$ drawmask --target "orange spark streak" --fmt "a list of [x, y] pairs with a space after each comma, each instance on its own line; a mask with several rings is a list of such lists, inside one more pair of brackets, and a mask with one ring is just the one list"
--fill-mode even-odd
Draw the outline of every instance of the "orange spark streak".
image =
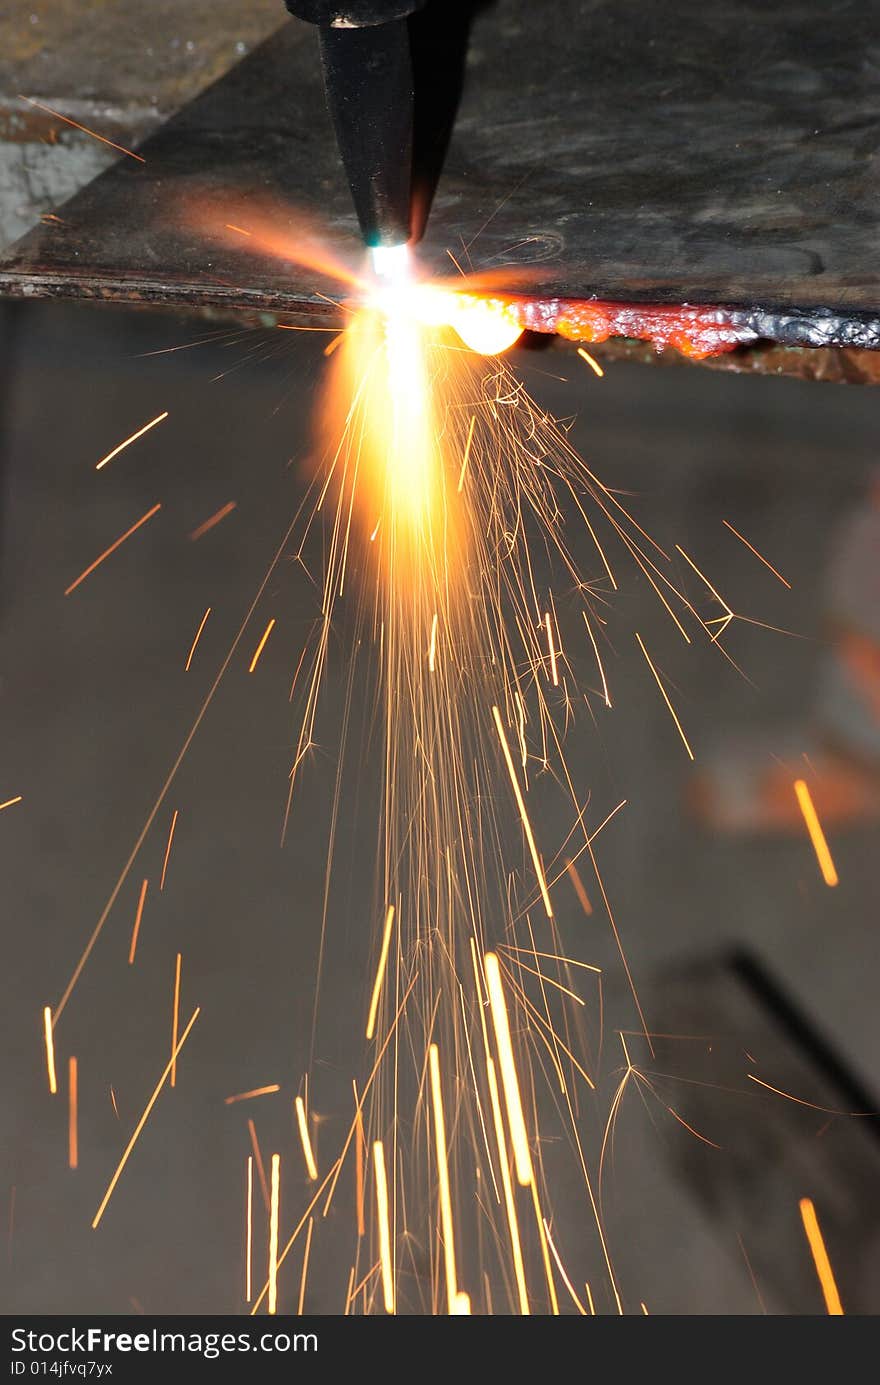
[[366, 1039], [371, 1040], [374, 1035], [378, 1008], [386, 967], [392, 932], [395, 909], [394, 905], [389, 905], [387, 910], [379, 961], [371, 999], [366, 1030]]
[[160, 880], [160, 893], [164, 888], [165, 878], [178, 815], [178, 810], [175, 809], [172, 816]]
[[230, 513], [237, 507], [237, 502], [229, 501], [189, 534], [190, 541], [197, 541], [225, 518]]
[[64, 591], [65, 597], [69, 595], [107, 558], [156, 513], [161, 507], [161, 503], [157, 503], [95, 559]]
[[534, 1176], [517, 1074], [514, 1059], [506, 1004], [501, 979], [499, 959], [495, 953], [489, 952], [484, 955], [484, 968], [501, 1070], [501, 1074], [518, 1182], [523, 1186], [532, 1185]]
[[117, 1120], [120, 1119], [117, 1101], [113, 1086], [111, 1084], [110, 1089], [110, 1093], [111, 1101]]
[[373, 1163], [375, 1180], [383, 1301], [386, 1313], [395, 1314], [395, 1296], [391, 1250], [387, 1181], [383, 1143], [377, 1140], [373, 1145]]
[[759, 559], [785, 587], [791, 590], [791, 585], [763, 555], [738, 531], [725, 519], [721, 522]]
[[299, 1133], [308, 1174], [310, 1181], [316, 1181], [318, 1177], [318, 1172], [309, 1134], [306, 1112], [303, 1098], [298, 1095], [295, 1099], [295, 1110]]
[[675, 724], [690, 760], [694, 761], [695, 757], [689, 744], [677, 715], [665, 690], [655, 667], [638, 632], [636, 632], [636, 638], [665, 702]]
[[310, 1216], [309, 1220], [306, 1238], [301, 1277], [300, 1290], [298, 1302], [297, 1315], [302, 1316], [304, 1307], [306, 1285], [310, 1251], [314, 1222], [314, 1218]]
[[493, 705], [492, 711], [521, 818], [526, 839], [534, 865], [547, 917], [552, 919], [553, 913], [545, 876], [529, 821], [523, 796], [498, 707]]
[[180, 983], [181, 975], [181, 955], [178, 951], [176, 956], [175, 979], [173, 998], [172, 1037], [172, 1060], [170, 1084], [172, 1087], [176, 1086], [176, 1060], [174, 1056], [176, 1051], [179, 1016]]
[[278, 1234], [280, 1189], [280, 1154], [272, 1153], [271, 1160], [270, 1228], [269, 1230], [268, 1315], [275, 1315], [277, 1307]]
[[274, 626], [276, 622], [275, 618], [271, 618], [263, 635], [254, 653], [249, 667], [248, 672], [252, 674], [256, 667], [257, 663]]
[[17, 803], [22, 801], [22, 796], [18, 795], [0, 804], [0, 811]]
[[250, 237], [251, 236], [251, 232], [234, 224], [226, 223], [226, 229], [234, 231], [242, 235]]
[[265, 1169], [253, 1119], [248, 1118], [248, 1128], [265, 1207], [268, 1212], [270, 1199], [268, 1182], [266, 1176]]
[[558, 1269], [573, 1301], [582, 1316], [588, 1316], [587, 1311], [581, 1303], [576, 1293], [553, 1241], [546, 1218], [542, 1218], [542, 1224], [547, 1241]]
[[825, 884], [830, 887], [835, 887], [840, 881], [807, 784], [802, 779], [794, 782], [795, 792]]
[[458, 1291], [453, 1222], [450, 1191], [445, 1121], [439, 1067], [439, 1052], [436, 1043], [429, 1046], [429, 1065], [439, 1189], [439, 1194], [448, 1309], [449, 1315], [454, 1315]]
[[177, 1046], [166, 1066], [129, 1141], [92, 1222], [92, 1229], [96, 1229], [102, 1218], [117, 1183], [154, 1105], [160, 1094], [171, 1071], [172, 1066], [184, 1044], [200, 1012], [200, 1007], [196, 1007], [178, 1042]]
[[557, 659], [556, 651], [551, 621], [550, 613], [548, 610], [545, 614], [545, 622], [551, 666], [551, 674], [553, 685], [557, 687], [559, 686]]
[[437, 634], [438, 616], [436, 611], [433, 616], [430, 636], [428, 662], [429, 662], [429, 671], [434, 674], [436, 663], [436, 650]]
[[69, 1148], [68, 1159], [69, 1167], [74, 1171], [78, 1166], [78, 1069], [76, 1057], [70, 1055], [68, 1063], [68, 1078], [69, 1100], [68, 1123], [68, 1144]]
[[807, 1197], [800, 1199], [799, 1206], [804, 1229], [811, 1251], [824, 1298], [828, 1315], [843, 1316], [844, 1312], [813, 1202]]
[[142, 884], [135, 917], [130, 945], [129, 956], [128, 961], [130, 966], [134, 963], [145, 899], [149, 881], [145, 878]]
[[582, 358], [599, 378], [604, 378], [604, 370], [590, 353], [589, 354], [583, 347], [577, 349], [577, 354]]
[[249, 1155], [247, 1161], [246, 1226], [246, 1302], [250, 1303], [252, 1299], [252, 1259], [253, 1237], [253, 1155]]
[[55, 1062], [52, 1013], [50, 1007], [46, 1006], [43, 1013], [44, 1019], [44, 1031], [49, 1089], [51, 1094], [57, 1094], [57, 1084]]
[[100, 470], [122, 451], [169, 416], [167, 410], [153, 419], [137, 431], [124, 440], [108, 453], [96, 464], [95, 469]]
[[203, 631], [212, 608], [209, 606], [206, 610], [197, 631], [191, 646], [185, 666], [185, 671], [189, 671], [195, 650]]
[[566, 857], [565, 862], [566, 871], [569, 875], [578, 900], [586, 916], [592, 915], [593, 909], [574, 862]]
[[589, 1283], [585, 1283], [585, 1290], [590, 1313], [590, 1315], [595, 1316], [595, 1307]]
[[224, 1104], [229, 1105], [242, 1101], [268, 1094], [277, 1093], [280, 1089], [280, 1084], [273, 1084], [235, 1094], [224, 1098]]
[[67, 124], [83, 132], [114, 149], [141, 163], [145, 163], [144, 157], [123, 146], [119, 145], [69, 117], [32, 98], [19, 94], [19, 98], [35, 107], [40, 109]]
[[530, 1311], [523, 1263], [520, 1236], [513, 1190], [511, 1184], [508, 1153], [499, 1097], [494, 1061], [487, 1054], [487, 1072], [495, 1133], [498, 1150], [507, 1219], [512, 1250], [520, 1311], [520, 1315], [530, 1315]]
[[458, 493], [462, 492], [471, 449], [476, 419], [476, 415], [472, 415], [469, 425], [457, 488]]
[[602, 682], [603, 693], [606, 706], [610, 708], [612, 704], [610, 698], [604, 668], [599, 653], [597, 643], [585, 611], [582, 611], [583, 618], [592, 644]]
[[354, 1094], [356, 1107], [356, 1204], [358, 1237], [362, 1237], [365, 1233], [364, 1200], [364, 1162], [365, 1140], [363, 1129], [363, 1118], [358, 1099], [356, 1083], [353, 1081]]

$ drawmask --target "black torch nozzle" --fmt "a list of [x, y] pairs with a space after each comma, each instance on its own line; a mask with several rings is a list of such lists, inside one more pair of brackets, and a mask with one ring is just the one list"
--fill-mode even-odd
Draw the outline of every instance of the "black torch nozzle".
[[413, 79], [407, 16], [419, 8], [424, 0], [287, 0], [288, 9], [298, 17], [317, 22], [327, 101], [363, 237], [369, 247], [402, 245], [410, 239], [413, 117]]

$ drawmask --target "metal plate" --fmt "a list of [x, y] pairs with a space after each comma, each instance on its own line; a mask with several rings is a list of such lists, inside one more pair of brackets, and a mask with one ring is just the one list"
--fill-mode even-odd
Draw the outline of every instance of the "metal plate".
[[[715, 7], [689, 0], [649, 7], [637, 0], [557, 0], [549, 7], [522, 0], [478, 6], [467, 46], [466, 81], [422, 249], [427, 264], [449, 267], [447, 249], [468, 267], [497, 270], [515, 292], [651, 302], [724, 304], [763, 310], [766, 335], [775, 340], [774, 313], [823, 324], [823, 342], [850, 341], [853, 320], [878, 333], [877, 231], [880, 189], [869, 173], [880, 124], [871, 75], [880, 56], [876, 8], [849, 0], [794, 0], [783, 8], [746, 0]], [[217, 241], [194, 228], [193, 212], [217, 226], [267, 204], [279, 229], [295, 242], [305, 213], [335, 255], [356, 255], [355, 224], [323, 101], [313, 32], [293, 21], [151, 137], [144, 146], [145, 165], [124, 158], [60, 209], [61, 221], [38, 227], [0, 261], [0, 290], [19, 296], [57, 295], [329, 314], [325, 293], [342, 298], [345, 290], [234, 235]], [[424, 16], [418, 51], [433, 74], [422, 100], [420, 135], [425, 158], [426, 132], [442, 145], [443, 124], [457, 93], [456, 65], [471, 6], [433, 5]]]

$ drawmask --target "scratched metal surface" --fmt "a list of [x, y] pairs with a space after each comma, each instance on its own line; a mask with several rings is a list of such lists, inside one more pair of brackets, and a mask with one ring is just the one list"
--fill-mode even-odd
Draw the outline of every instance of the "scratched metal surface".
[[[880, 41], [877, 9], [849, 0], [794, 0], [783, 8], [747, 0], [714, 7], [688, 0], [650, 7], [633, 0], [560, 0], [548, 9], [520, 0], [479, 6], [469, 38], [464, 91], [424, 240], [425, 261], [448, 266], [447, 248], [479, 269], [500, 269], [517, 291], [649, 301], [721, 303], [761, 311], [767, 340], [789, 342], [792, 317], [804, 323], [804, 344], [851, 343], [853, 322], [875, 342], [880, 314], [876, 249], [880, 188], [870, 174], [880, 126], [875, 94]], [[190, 224], [193, 207], [222, 225], [231, 210], [244, 218], [262, 203], [293, 238], [301, 215], [309, 216], [338, 256], [356, 254], [354, 221], [324, 106], [312, 32], [293, 21], [155, 133], [144, 146], [145, 165], [123, 158], [58, 211], [62, 220], [35, 228], [0, 261], [0, 291], [19, 296], [76, 296], [326, 314], [326, 294], [342, 290], [289, 261], [259, 253], [242, 238], [209, 239]], [[445, 5], [442, 29], [424, 44], [434, 81], [422, 104], [426, 130], [455, 87], [455, 53]]]

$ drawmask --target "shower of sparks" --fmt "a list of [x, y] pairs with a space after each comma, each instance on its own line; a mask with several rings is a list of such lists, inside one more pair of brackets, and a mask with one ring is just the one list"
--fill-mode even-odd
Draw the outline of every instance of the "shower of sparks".
[[129, 538], [161, 509], [161, 503], [157, 503], [149, 510], [133, 525], [97, 557], [64, 591], [64, 595], [68, 596], [99, 566]]
[[318, 1172], [308, 1128], [307, 1114], [303, 1097], [298, 1095], [295, 1099], [295, 1111], [298, 1129], [308, 1176], [310, 1181], [317, 1181]]
[[803, 779], [794, 782], [794, 789], [820, 869], [825, 884], [830, 887], [838, 886], [839, 879], [827, 841], [816, 811], [808, 785]]
[[171, 1087], [176, 1087], [176, 1059], [179, 1016], [180, 987], [181, 979], [181, 952], [176, 954], [175, 975], [173, 994], [172, 1023], [172, 1037], [171, 1048], [172, 1052], [170, 1082]]
[[44, 1032], [49, 1090], [52, 1095], [57, 1094], [57, 1084], [54, 1047], [53, 1022], [51, 1008], [46, 1006], [43, 1013], [44, 1023]]
[[68, 1062], [68, 1162], [70, 1169], [75, 1170], [78, 1166], [78, 1068], [76, 1056], [70, 1056]]
[[247, 1161], [246, 1192], [246, 1233], [245, 1266], [246, 1277], [245, 1292], [245, 1300], [249, 1305], [252, 1300], [252, 1265], [253, 1243], [253, 1155], [249, 1155]]
[[19, 94], [19, 99], [41, 110], [55, 118], [73, 127], [138, 162], [145, 163], [144, 157], [137, 153], [125, 147], [118, 144], [74, 120], [35, 99]]
[[224, 1098], [224, 1104], [229, 1105], [259, 1097], [264, 1095], [277, 1093], [280, 1089], [280, 1084], [276, 1083], [228, 1096]]
[[450, 1188], [445, 1118], [439, 1066], [439, 1052], [436, 1044], [431, 1044], [429, 1050], [429, 1067], [434, 1129], [435, 1147], [439, 1189], [441, 1235], [443, 1250], [449, 1315], [455, 1315], [458, 1290], [454, 1231]]
[[695, 759], [694, 754], [688, 741], [676, 712], [664, 688], [659, 675], [652, 661], [638, 632], [636, 632], [636, 639], [664, 700], [691, 761]]
[[220, 508], [200, 525], [190, 532], [189, 537], [190, 541], [196, 541], [200, 539], [217, 525], [228, 515], [237, 508], [237, 502], [230, 501]]
[[250, 663], [248, 671], [251, 675], [255, 670], [259, 659], [273, 629], [276, 623], [276, 619], [272, 618], [268, 623], [266, 628], [257, 646]]
[[804, 1228], [825, 1302], [828, 1315], [840, 1316], [844, 1315], [844, 1311], [813, 1202], [805, 1197], [798, 1202]]
[[134, 964], [141, 923], [148, 886], [148, 879], [145, 878], [142, 883], [135, 915], [130, 944], [128, 960], [129, 966]]
[[178, 816], [178, 811], [176, 808], [172, 815], [160, 879], [160, 892], [164, 890], [165, 881], [170, 854]]
[[277, 1287], [280, 1189], [280, 1154], [272, 1153], [271, 1160], [270, 1222], [269, 1228], [268, 1309], [269, 1315], [275, 1315], [277, 1310]]
[[747, 539], [726, 520], [721, 521], [727, 529], [734, 534], [737, 539], [741, 541], [778, 580], [787, 588], [791, 591], [791, 583], [786, 580], [781, 574]]
[[153, 419], [121, 442], [96, 464], [95, 469], [100, 470], [119, 454], [169, 416], [168, 410], [153, 418]]
[[195, 651], [211, 612], [212, 608], [208, 606], [199, 625], [189, 651], [185, 666], [185, 670], [187, 673], [190, 669]]
[[374, 1036], [376, 1020], [391, 939], [395, 912], [394, 906], [390, 905], [387, 910], [378, 966], [373, 988], [366, 1029], [366, 1038], [371, 1041]]
[[172, 1068], [200, 1012], [200, 1007], [196, 1007], [179, 1040], [165, 1068], [125, 1149], [92, 1222], [92, 1229], [97, 1229], [115, 1188], [151, 1112], [170, 1074]]
[[395, 1314], [395, 1298], [392, 1255], [386, 1168], [383, 1143], [377, 1140], [373, 1145], [373, 1166], [374, 1172], [380, 1260], [384, 1310], [387, 1314]]
[[11, 798], [0, 804], [0, 811], [22, 801], [22, 795], [19, 795]]
[[590, 353], [580, 346], [576, 352], [586, 363], [598, 378], [603, 378], [605, 372], [601, 366]]

